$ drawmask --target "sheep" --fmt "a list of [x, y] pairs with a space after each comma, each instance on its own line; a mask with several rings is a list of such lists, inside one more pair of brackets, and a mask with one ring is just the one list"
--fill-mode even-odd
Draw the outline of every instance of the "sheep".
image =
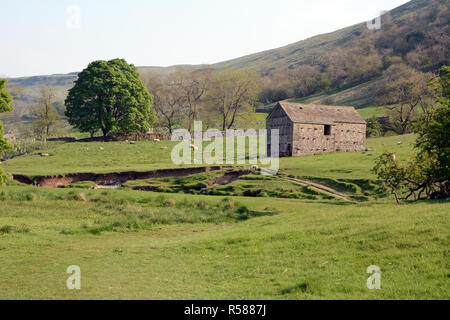
[[155, 138], [154, 141], [155, 142], [160, 142], [160, 139]]

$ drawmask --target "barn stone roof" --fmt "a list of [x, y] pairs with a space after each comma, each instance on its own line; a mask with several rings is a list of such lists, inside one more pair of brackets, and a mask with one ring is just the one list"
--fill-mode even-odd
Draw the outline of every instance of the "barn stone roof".
[[336, 106], [318, 105], [298, 103], [295, 103], [284, 101], [277, 103], [285, 112], [291, 120], [291, 121], [295, 123], [318, 124], [326, 124], [331, 125], [335, 123], [343, 123], [366, 124], [365, 121], [353, 107]]

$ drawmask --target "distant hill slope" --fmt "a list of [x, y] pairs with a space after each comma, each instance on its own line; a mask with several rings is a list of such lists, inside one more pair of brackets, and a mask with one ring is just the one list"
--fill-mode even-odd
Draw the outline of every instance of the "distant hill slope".
[[[323, 34], [275, 49], [268, 50], [212, 65], [213, 69], [219, 69], [235, 67], [239, 68], [250, 67], [263, 74], [267, 73], [272, 69], [279, 67], [288, 67], [308, 62], [313, 58], [312, 54], [317, 56], [326, 51], [331, 51], [345, 46], [367, 29], [366, 22], [335, 31], [327, 34]], [[430, 1], [425, 0], [414, 0], [405, 4], [390, 11], [390, 15], [395, 23], [400, 24], [420, 10], [430, 5]]]
[[[311, 54], [318, 54], [319, 51], [331, 50], [341, 47], [348, 43], [354, 38], [360, 35], [362, 31], [366, 29], [366, 23], [364, 22], [359, 24], [335, 31], [330, 33], [318, 35], [298, 42], [281, 47], [210, 65], [215, 70], [230, 68], [243, 68], [250, 67], [263, 74], [267, 73], [272, 69], [279, 66], [288, 67], [292, 65], [299, 64], [311, 59]], [[74, 72], [66, 75], [55, 75], [14, 78], [9, 79], [11, 85], [20, 85], [26, 87], [33, 87], [42, 85], [57, 86], [70, 86], [78, 73]], [[405, 4], [390, 11], [391, 16], [396, 23], [400, 23], [419, 10], [428, 6], [431, 1], [423, 0], [414, 0]], [[146, 71], [151, 70], [161, 75], [165, 75], [173, 70], [178, 66], [165, 67], [147, 66], [137, 67], [142, 71]], [[187, 68], [198, 69], [206, 65], [182, 65]]]
[[[320, 58], [323, 54], [351, 46], [355, 39], [361, 41], [368, 32], [365, 22], [326, 34], [320, 35], [285, 46], [210, 65], [213, 70], [219, 70], [229, 68], [253, 68], [262, 75], [268, 75], [273, 70], [287, 70], [292, 67], [303, 64], [314, 64], [314, 59]], [[35, 102], [37, 89], [42, 85], [55, 87], [61, 101], [76, 78], [77, 72], [70, 74], [13, 78], [9, 79], [8, 88], [20, 86], [26, 89], [26, 96], [15, 98], [18, 103], [23, 102], [21, 108], [25, 107], [25, 103]], [[393, 22], [400, 26], [414, 17], [423, 9], [437, 3], [430, 0], [414, 0], [390, 11], [390, 16]], [[366, 84], [358, 84], [354, 90], [347, 88], [342, 94], [338, 93], [332, 97], [335, 101], [362, 107], [372, 104], [367, 98], [368, 92], [372, 79]], [[138, 67], [141, 72], [152, 71], [164, 76], [175, 70], [176, 66], [169, 67]], [[202, 69], [205, 65], [187, 65], [183, 67], [193, 69]], [[313, 102], [319, 100], [325, 96], [313, 97], [308, 101]]]

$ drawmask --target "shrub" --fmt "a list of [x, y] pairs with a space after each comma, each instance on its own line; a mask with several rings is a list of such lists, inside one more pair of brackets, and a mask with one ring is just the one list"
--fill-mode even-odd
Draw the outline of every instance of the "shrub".
[[0, 234], [8, 234], [12, 232], [12, 227], [8, 225], [6, 225], [1, 227], [0, 228]]

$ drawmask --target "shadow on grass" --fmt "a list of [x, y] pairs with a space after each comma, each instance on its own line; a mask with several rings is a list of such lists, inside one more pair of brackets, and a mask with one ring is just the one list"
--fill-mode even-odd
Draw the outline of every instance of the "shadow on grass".
[[232, 218], [234, 218], [236, 222], [245, 221], [250, 219], [255, 218], [266, 216], [273, 216], [278, 214], [280, 213], [274, 212], [268, 212], [250, 211], [246, 211], [244, 212], [239, 212]]
[[305, 281], [292, 286], [287, 287], [280, 290], [279, 293], [281, 295], [285, 295], [298, 292], [305, 293], [309, 293], [311, 294], [315, 292], [314, 288], [310, 282]]

